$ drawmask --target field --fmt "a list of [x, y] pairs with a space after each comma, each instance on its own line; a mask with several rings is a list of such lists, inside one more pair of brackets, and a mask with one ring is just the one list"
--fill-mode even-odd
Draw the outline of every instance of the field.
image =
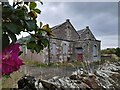
[[[69, 76], [73, 73], [72, 72], [82, 67], [86, 69], [87, 69], [86, 65], [85, 63], [77, 62], [73, 62], [57, 63], [50, 63], [49, 65], [45, 64], [39, 64], [39, 63], [35, 61], [36, 62], [32, 62], [27, 60], [23, 62], [25, 62], [25, 65], [21, 67], [22, 68], [18, 71], [11, 74], [10, 77], [6, 78], [8, 77], [2, 77], [2, 88], [17, 88], [17, 82], [20, 78], [26, 74], [29, 74], [34, 76], [38, 79], [47, 79], [45, 80], [52, 78], [54, 76], [61, 76], [61, 77], [65, 76]], [[101, 64], [105, 62], [94, 62], [89, 64], [89, 65], [93, 67], [91, 68], [94, 69], [100, 67]]]

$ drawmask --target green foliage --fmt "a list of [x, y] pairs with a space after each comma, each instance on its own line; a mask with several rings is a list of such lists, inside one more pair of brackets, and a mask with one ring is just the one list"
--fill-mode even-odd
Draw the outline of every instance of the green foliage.
[[25, 22], [26, 26], [26, 30], [29, 32], [30, 30], [30, 32], [36, 29], [37, 28], [36, 24], [34, 20], [28, 20], [26, 21]]
[[30, 2], [29, 8], [31, 9], [29, 10], [32, 10], [38, 5], [34, 2]]
[[116, 48], [109, 48], [102, 50], [101, 49], [101, 53], [102, 55], [107, 54], [116, 54], [119, 58], [120, 56], [120, 48], [118, 47]]
[[2, 45], [3, 43], [2, 48], [4, 48], [8, 45], [10, 41], [7, 34], [3, 34], [2, 37], [2, 42], [3, 40]]
[[[30, 36], [29, 40], [25, 40], [27, 41], [23, 44], [27, 44], [28, 50], [29, 48], [32, 52], [36, 51], [38, 53], [45, 47], [48, 45], [48, 41], [46, 36], [48, 36], [52, 35], [52, 32], [48, 24], [44, 25], [40, 21], [40, 26], [37, 25], [37, 15], [41, 13], [41, 10], [37, 8], [37, 6], [36, 2], [25, 2], [21, 1], [23, 2], [13, 2], [13, 6], [12, 6], [7, 2], [2, 2], [2, 42], [3, 40], [2, 45], [3, 46], [2, 49], [3, 49], [9, 45], [11, 43], [13, 43], [17, 41], [16, 35], [20, 35], [22, 31], [23, 32], [26, 32], [30, 34]], [[43, 4], [40, 0], [39, 2], [42, 4]], [[12, 42], [9, 41], [11, 40]]]
[[116, 50], [115, 54], [119, 57], [120, 57], [120, 48], [118, 48], [120, 47], [116, 48]]
[[37, 9], [33, 9], [36, 13], [40, 14], [41, 12], [41, 10]]
[[108, 49], [101, 50], [101, 54], [115, 54], [116, 50], [115, 48], [106, 48]]

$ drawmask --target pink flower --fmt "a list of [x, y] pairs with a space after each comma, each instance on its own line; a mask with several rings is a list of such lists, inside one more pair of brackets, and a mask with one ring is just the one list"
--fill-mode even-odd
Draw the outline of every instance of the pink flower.
[[20, 47], [19, 49], [20, 45], [19, 43], [13, 43], [11, 44], [2, 51], [2, 54], [0, 54], [0, 59], [2, 62], [2, 75], [8, 75], [15, 71], [16, 71], [21, 67], [19, 66], [23, 65], [23, 63], [21, 59], [20, 59], [18, 55], [20, 51]]

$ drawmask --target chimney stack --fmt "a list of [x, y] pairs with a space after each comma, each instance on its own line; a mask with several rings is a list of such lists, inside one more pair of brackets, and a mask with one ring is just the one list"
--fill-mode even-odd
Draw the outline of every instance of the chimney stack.
[[89, 26], [86, 26], [86, 29], [89, 29]]
[[66, 22], [69, 22], [70, 20], [71, 19], [66, 19]]

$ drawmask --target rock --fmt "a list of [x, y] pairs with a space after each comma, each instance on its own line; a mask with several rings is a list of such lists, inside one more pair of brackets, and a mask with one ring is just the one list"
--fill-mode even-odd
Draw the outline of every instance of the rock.
[[87, 79], [89, 78], [84, 78], [83, 81], [83, 83], [87, 84], [91, 89], [92, 87], [91, 82]]
[[[120, 66], [116, 66], [116, 64], [109, 64], [104, 66], [100, 69], [96, 70], [95, 74], [97, 77], [101, 86], [102, 87], [106, 89], [115, 89], [117, 87], [118, 89], [119, 83], [118, 81], [120, 81], [120, 75], [119, 77], [120, 71]], [[115, 78], [116, 77], [118, 78]]]
[[96, 88], [100, 88], [98, 81], [95, 75], [93, 74], [94, 75], [89, 75], [88, 79], [90, 83], [91, 88], [95, 89]]
[[119, 90], [120, 88], [120, 73], [113, 73], [115, 74], [111, 74], [113, 75], [109, 77], [112, 78], [115, 82], [114, 86], [116, 90]]
[[32, 76], [28, 75], [26, 75], [22, 77], [18, 82], [18, 89], [27, 90], [37, 90], [35, 86], [36, 78]]
[[52, 77], [52, 79], [49, 79], [49, 82], [55, 82], [61, 77], [57, 76], [53, 76], [55, 77]]
[[86, 75], [87, 73], [87, 71], [82, 68], [79, 69], [72, 73], [72, 75]]
[[60, 90], [60, 88], [59, 88], [55, 85], [53, 83], [49, 82], [46, 80], [42, 80], [38, 81], [41, 82], [44, 88], [46, 88], [48, 90]]
[[[62, 77], [64, 78], [60, 78], [56, 80], [57, 81], [51, 80], [52, 79], [45, 81], [47, 80], [41, 80], [40, 82], [42, 83], [43, 87], [49, 90], [65, 90], [72, 89], [79, 88], [76, 83], [75, 84], [73, 80], [72, 82], [69, 78], [70, 77]], [[49, 83], [49, 81], [50, 81], [50, 82]], [[51, 82], [52, 81], [54, 82]]]
[[83, 77], [82, 77], [78, 75], [71, 75], [70, 78], [72, 80], [81, 80], [82, 82]]
[[82, 83], [78, 85], [81, 89], [82, 90], [91, 90], [91, 87], [90, 87], [86, 84], [82, 82]]
[[112, 90], [119, 90], [120, 86], [120, 74], [119, 69], [120, 71], [120, 67], [117, 63], [117, 65], [113, 64], [108, 64], [104, 65], [101, 69], [98, 69], [94, 72], [96, 73], [85, 73], [87, 72], [83, 70], [85, 69], [78, 69], [77, 71], [73, 72], [71, 76], [69, 77], [65, 76], [67, 77], [62, 77], [56, 76], [48, 80], [43, 80], [39, 79], [38, 82], [33, 76], [27, 75], [21, 78], [18, 82], [18, 88], [24, 90], [42, 90], [40, 89], [45, 90], [95, 90], [97, 89], [102, 90], [106, 89], [105, 90], [109, 89]]

